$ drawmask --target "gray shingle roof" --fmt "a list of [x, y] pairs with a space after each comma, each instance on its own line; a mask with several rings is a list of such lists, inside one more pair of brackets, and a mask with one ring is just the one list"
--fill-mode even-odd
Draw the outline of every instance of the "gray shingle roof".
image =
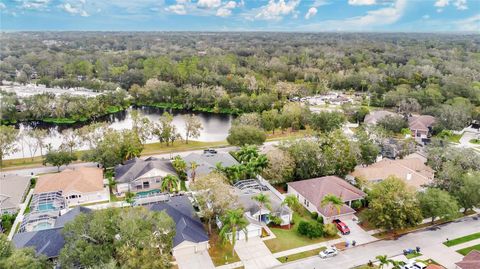
[[23, 202], [22, 201], [24, 195], [27, 189], [30, 185], [30, 176], [25, 176], [13, 174], [2, 174], [0, 177], [0, 209], [6, 209], [19, 208], [19, 204]]
[[[198, 168], [196, 170], [196, 175], [197, 177], [201, 176], [206, 175], [213, 171], [218, 163], [222, 163], [222, 166], [227, 167], [239, 164], [233, 156], [228, 153], [219, 152], [217, 153], [210, 153], [204, 154], [192, 153], [183, 158], [189, 168], [190, 163], [195, 162], [198, 164]], [[187, 173], [190, 177], [190, 172], [188, 169]]]
[[12, 241], [16, 248], [20, 248], [33, 247], [38, 255], [44, 254], [49, 258], [57, 258], [65, 243], [62, 231], [65, 224], [73, 220], [78, 215], [81, 213], [87, 213], [92, 210], [90, 209], [78, 206], [56, 219], [55, 224], [53, 228], [43, 230], [20, 233], [15, 234]]
[[124, 164], [120, 164], [115, 167], [115, 178], [117, 182], [122, 183], [126, 183], [131, 182], [141, 176], [153, 169], [158, 169], [163, 171], [169, 174], [176, 174], [176, 173], [170, 162], [171, 161], [158, 159], [153, 157], [150, 157], [144, 160], [137, 158], [132, 159], [128, 161]]
[[147, 207], [154, 211], [165, 211], [174, 221], [176, 225], [176, 234], [173, 241], [173, 245], [174, 247], [185, 241], [195, 242], [196, 243], [208, 241], [209, 238], [204, 229], [203, 225], [196, 215], [188, 197], [184, 196], [171, 197], [171, 201], [154, 204]]

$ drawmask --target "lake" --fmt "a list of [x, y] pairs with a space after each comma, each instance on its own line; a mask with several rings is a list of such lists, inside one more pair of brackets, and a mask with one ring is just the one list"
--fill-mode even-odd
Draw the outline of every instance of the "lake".
[[[178, 110], [168, 110], [157, 108], [146, 107], [136, 108], [132, 107], [124, 111], [106, 116], [99, 120], [107, 123], [109, 127], [116, 130], [131, 129], [132, 127], [131, 110], [139, 110], [145, 116], [149, 118], [151, 122], [158, 122], [159, 117], [166, 111], [173, 115], [173, 123], [176, 127], [180, 135], [185, 138], [185, 124], [182, 116], [188, 114], [194, 114], [199, 117], [203, 127], [198, 138], [189, 139], [206, 142], [222, 141], [226, 139], [232, 122], [233, 116], [224, 114], [219, 114], [199, 112], [193, 112]], [[22, 133], [25, 129], [33, 127], [38, 128], [47, 129], [49, 134], [46, 140], [46, 144], [50, 144], [55, 150], [62, 144], [62, 131], [68, 129], [81, 128], [85, 124], [62, 125], [58, 125], [33, 122], [16, 124]], [[18, 152], [5, 157], [5, 159], [13, 159], [17, 158], [30, 157], [30, 150], [27, 143], [23, 143], [23, 154], [22, 151], [22, 144], [19, 140], [17, 144]], [[158, 142], [158, 140], [152, 137], [146, 143]], [[39, 149], [34, 156], [40, 156]], [[84, 146], [78, 149], [85, 149], [88, 147]]]

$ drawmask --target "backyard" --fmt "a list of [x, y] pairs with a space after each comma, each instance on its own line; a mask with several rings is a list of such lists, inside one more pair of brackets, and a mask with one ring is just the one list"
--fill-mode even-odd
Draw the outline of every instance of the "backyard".
[[338, 238], [338, 236], [326, 238], [324, 237], [315, 238], [311, 239], [307, 237], [299, 235], [297, 232], [297, 226], [300, 221], [312, 221], [313, 219], [311, 218], [309, 213], [305, 210], [301, 215], [294, 211], [293, 217], [294, 223], [291, 227], [291, 229], [274, 227], [270, 227], [270, 230], [275, 234], [276, 238], [264, 241], [266, 245], [270, 250], [273, 253], [304, 246], [323, 242], [329, 240], [333, 239]]

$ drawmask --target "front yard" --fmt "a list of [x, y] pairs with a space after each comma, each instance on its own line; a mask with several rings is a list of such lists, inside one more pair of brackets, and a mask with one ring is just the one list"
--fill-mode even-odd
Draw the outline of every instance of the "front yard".
[[480, 244], [476, 245], [469, 247], [463, 249], [457, 250], [458, 253], [464, 256], [465, 256], [473, 250], [477, 250], [480, 251]]
[[210, 247], [208, 251], [211, 258], [215, 266], [220, 266], [225, 264], [229, 264], [240, 261], [239, 256], [234, 252], [232, 256], [232, 250], [233, 246], [228, 242], [224, 244], [222, 242], [218, 235], [218, 230], [213, 230], [209, 241]]
[[476, 233], [461, 237], [450, 240], [443, 242], [444, 245], [449, 247], [464, 243], [475, 240], [480, 238], [480, 232], [478, 233]]
[[322, 247], [313, 250], [302, 252], [278, 258], [278, 260], [282, 263], [290, 262], [293, 261], [309, 257], [314, 256], [319, 254], [319, 252], [327, 248], [323, 247]]
[[329, 240], [337, 238], [339, 236], [327, 238], [323, 237], [311, 239], [307, 237], [299, 235], [297, 232], [297, 227], [299, 222], [303, 220], [306, 221], [311, 221], [313, 220], [309, 217], [309, 213], [304, 213], [303, 216], [295, 212], [293, 215], [294, 224], [291, 227], [291, 229], [283, 228], [270, 227], [270, 230], [275, 234], [276, 238], [264, 241], [265, 244], [270, 250], [273, 253], [304, 246], [323, 242]]

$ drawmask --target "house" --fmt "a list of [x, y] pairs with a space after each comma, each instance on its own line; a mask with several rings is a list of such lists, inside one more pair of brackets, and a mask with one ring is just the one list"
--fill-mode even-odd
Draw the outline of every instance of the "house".
[[136, 158], [126, 161], [125, 164], [120, 164], [115, 167], [115, 179], [117, 184], [116, 189], [118, 193], [125, 193], [129, 191], [135, 192], [152, 190], [161, 188], [162, 179], [170, 174], [177, 175], [171, 164], [168, 160], [163, 160], [151, 157], [144, 160], [142, 159]]
[[462, 261], [456, 263], [457, 268], [462, 269], [480, 269], [480, 251], [476, 250], [472, 250], [465, 256], [464, 256]]
[[209, 247], [209, 238], [202, 223], [196, 215], [193, 207], [188, 197], [186, 196], [174, 196], [167, 202], [156, 203], [148, 206], [149, 209], [153, 211], [164, 211], [172, 218], [176, 225], [176, 233], [173, 242], [173, 246], [172, 253], [174, 256], [179, 255], [187, 255], [205, 251], [207, 251]]
[[[74, 169], [66, 169], [59, 173], [47, 174], [39, 176], [34, 191], [34, 197], [39, 196], [43, 193], [59, 193], [65, 200], [67, 206], [77, 205], [96, 202], [105, 201], [109, 201], [109, 191], [104, 182], [102, 169], [94, 167], [82, 167]], [[48, 204], [42, 207], [49, 207], [52, 205]]]
[[418, 190], [431, 183], [434, 177], [434, 171], [424, 163], [422, 159], [414, 157], [395, 160], [384, 159], [366, 167], [359, 166], [350, 174], [350, 178], [361, 178], [373, 183], [379, 182], [390, 176], [394, 176], [404, 180], [406, 184], [413, 187]]
[[434, 124], [436, 120], [435, 117], [428, 115], [413, 115], [408, 118], [408, 122], [409, 128], [412, 132], [412, 136], [416, 139], [425, 139], [429, 137], [432, 130]]
[[30, 177], [12, 174], [2, 174], [0, 177], [0, 215], [7, 214], [13, 214], [17, 213], [20, 208], [20, 204], [24, 201], [30, 187]]
[[[323, 217], [326, 223], [334, 219], [350, 217], [356, 212], [352, 207], [352, 202], [362, 200], [366, 194], [346, 181], [336, 176], [326, 176], [322, 177], [298, 181], [288, 183], [288, 193], [296, 196], [301, 204], [310, 212], [316, 212]], [[340, 212], [334, 210], [329, 206], [322, 207], [321, 203], [324, 197], [329, 194], [334, 195], [341, 198], [346, 203], [340, 208]]]
[[57, 218], [53, 226], [47, 229], [35, 231], [16, 233], [13, 237], [12, 242], [16, 248], [25, 248], [29, 247], [34, 249], [37, 255], [44, 255], [51, 259], [56, 259], [59, 255], [61, 250], [65, 244], [65, 242], [62, 231], [65, 224], [73, 220], [78, 215], [81, 213], [87, 213], [91, 211], [90, 209], [78, 206]]
[[[191, 153], [182, 159], [187, 163], [187, 175], [190, 180], [193, 174], [197, 178], [204, 176], [208, 174], [216, 169], [217, 164], [221, 164], [223, 167], [227, 167], [240, 164], [233, 156], [228, 153], [220, 152], [215, 151], [217, 150], [205, 150], [203, 154]], [[190, 168], [191, 162], [195, 162], [198, 166], [193, 172]]]
[[389, 116], [399, 116], [399, 117], [401, 116], [397, 114], [389, 111], [383, 110], [378, 110], [376, 111], [372, 111], [368, 114], [366, 115], [364, 119], [364, 123], [368, 125], [375, 125], [380, 121], [386, 117]]

